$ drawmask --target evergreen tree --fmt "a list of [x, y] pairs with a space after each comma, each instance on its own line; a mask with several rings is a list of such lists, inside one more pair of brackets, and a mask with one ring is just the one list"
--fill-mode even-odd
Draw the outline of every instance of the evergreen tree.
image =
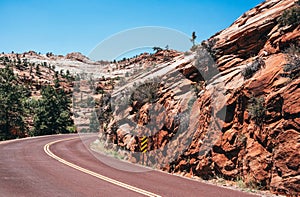
[[195, 41], [197, 37], [195, 32], [192, 32], [192, 36], [191, 39], [190, 39], [193, 44], [194, 47], [195, 45]]
[[61, 89], [56, 89], [50, 86], [45, 86], [42, 90], [42, 98], [38, 102], [38, 107], [34, 119], [34, 135], [45, 135], [61, 133], [69, 133], [68, 127], [72, 126], [73, 122], [71, 118], [71, 114], [70, 109], [71, 102], [67, 95], [65, 91]]
[[39, 64], [36, 66], [36, 75], [40, 76], [41, 74]]
[[59, 88], [60, 87], [59, 80], [58, 78], [55, 78], [54, 82], [54, 86], [55, 88]]
[[89, 128], [90, 132], [98, 132], [99, 130], [99, 122], [97, 118], [97, 116], [95, 112], [93, 112], [90, 118]]
[[18, 137], [23, 137], [25, 134], [27, 129], [23, 120], [25, 112], [23, 106], [23, 102], [22, 102], [26, 95], [25, 89], [18, 85], [17, 86], [16, 78], [14, 74], [12, 69], [7, 66], [4, 68], [0, 69], [0, 109], [1, 107], [0, 114], [0, 140], [10, 139]]

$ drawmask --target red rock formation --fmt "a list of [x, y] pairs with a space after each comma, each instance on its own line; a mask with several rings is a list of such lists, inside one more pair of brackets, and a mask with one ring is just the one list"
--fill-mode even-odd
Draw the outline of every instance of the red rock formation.
[[[207, 178], [211, 176], [221, 175], [226, 178], [231, 179], [241, 177], [248, 186], [268, 188], [274, 193], [295, 194], [300, 193], [300, 170], [299, 166], [300, 154], [299, 150], [300, 144], [300, 127], [298, 118], [300, 114], [299, 97], [299, 76], [292, 79], [284, 76], [283, 68], [288, 56], [282, 53], [291, 43], [299, 44], [300, 37], [299, 26], [291, 25], [287, 27], [278, 27], [276, 20], [283, 11], [293, 6], [295, 1], [286, 1], [268, 1], [251, 10], [238, 19], [232, 26], [209, 39], [208, 43], [213, 41], [212, 51], [219, 68], [225, 76], [226, 83], [225, 88], [233, 93], [227, 95], [229, 99], [226, 106], [227, 114], [222, 132], [212, 149], [210, 154], [200, 158], [194, 174]], [[229, 81], [237, 83], [237, 78], [227, 77], [226, 70], [231, 70], [247, 64], [254, 56], [262, 57], [266, 66], [237, 88], [233, 85]], [[258, 125], [249, 115], [248, 104], [249, 100], [252, 96], [265, 98], [265, 116], [262, 125]], [[202, 137], [202, 132], [200, 128], [195, 134], [200, 141]], [[193, 156], [194, 152], [192, 145], [185, 154]], [[184, 162], [178, 161], [176, 169], [180, 169]], [[201, 96], [200, 101], [208, 99]], [[204, 120], [199, 117], [199, 122]]]
[[[135, 63], [148, 64], [156, 63], [162, 65], [161, 70], [169, 69], [167, 73], [163, 73], [157, 68], [147, 74], [158, 72], [162, 83], [159, 98], [153, 103], [143, 103], [139, 105], [134, 101], [129, 108], [125, 108], [123, 113], [114, 113], [114, 122], [125, 117], [137, 124], [126, 129], [137, 133], [129, 134], [119, 129], [115, 137], [119, 139], [119, 145], [131, 150], [139, 150], [136, 136], [149, 135], [149, 146], [144, 163], [174, 173], [183, 174], [187, 176], [199, 176], [205, 179], [210, 179], [221, 176], [229, 180], [242, 180], [247, 186], [269, 190], [275, 193], [294, 195], [300, 194], [300, 107], [299, 103], [300, 89], [299, 67], [288, 69], [287, 63], [291, 64], [289, 55], [284, 52], [292, 43], [299, 47], [300, 39], [300, 25], [280, 26], [277, 21], [284, 11], [296, 5], [294, 0], [269, 0], [247, 12], [229, 27], [204, 42], [189, 57], [179, 53], [166, 54], [162, 51], [153, 55], [144, 54], [128, 62], [128, 66]], [[149, 125], [151, 121], [160, 126], [154, 134], [152, 129], [141, 129], [135, 125], [143, 126]], [[141, 161], [141, 156], [135, 153], [128, 157], [136, 162]], [[294, 53], [295, 58], [299, 58], [299, 51]], [[151, 117], [151, 113], [155, 113], [155, 117]], [[171, 58], [165, 60], [166, 55]], [[139, 77], [144, 80], [145, 75]], [[196, 92], [189, 91], [194, 88]]]

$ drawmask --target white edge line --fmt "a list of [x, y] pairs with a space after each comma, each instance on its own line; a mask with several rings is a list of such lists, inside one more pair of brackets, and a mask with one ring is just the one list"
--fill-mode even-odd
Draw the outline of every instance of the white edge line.
[[78, 138], [79, 137], [74, 137], [70, 138], [59, 140], [54, 141], [49, 143], [44, 146], [44, 149], [45, 153], [54, 159], [64, 164], [77, 170], [105, 181], [110, 183], [124, 188], [138, 193], [142, 194], [146, 196], [157, 197], [161, 197], [158, 195], [139, 188], [132, 186], [127, 184], [110, 178], [94, 172], [69, 162], [61, 158], [56, 155], [51, 151], [50, 150], [50, 146], [56, 143], [58, 143], [64, 141], [70, 140]]

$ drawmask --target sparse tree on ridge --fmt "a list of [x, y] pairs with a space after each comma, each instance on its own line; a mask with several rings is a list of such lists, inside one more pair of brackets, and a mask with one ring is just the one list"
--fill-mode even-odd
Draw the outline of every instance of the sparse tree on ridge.
[[195, 32], [196, 31], [192, 32], [192, 36], [191, 39], [190, 39], [193, 44], [194, 47], [195, 45], [195, 41], [197, 37]]
[[154, 52], [155, 50], [155, 54], [156, 53], [163, 50], [161, 47], [154, 47], [152, 48]]

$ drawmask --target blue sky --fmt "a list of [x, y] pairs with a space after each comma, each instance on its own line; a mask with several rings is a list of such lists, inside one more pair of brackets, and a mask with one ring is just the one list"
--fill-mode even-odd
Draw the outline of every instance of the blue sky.
[[99, 1], [93, 0], [86, 1], [80, 0], [53, 0], [49, 1], [35, 0], [0, 0], [0, 15], [1, 19], [0, 38], [0, 52], [9, 52], [14, 51], [19, 53], [30, 50], [43, 53], [50, 52], [64, 55], [70, 52], [77, 51], [87, 55], [102, 41], [114, 34], [128, 29], [146, 26], [158, 26], [175, 29], [189, 35], [195, 30], [198, 36], [197, 41], [198, 43], [230, 25], [235, 20], [246, 11], [264, 1], [261, 0], [183, 0], [179, 1], [175, 0], [106, 0]]

